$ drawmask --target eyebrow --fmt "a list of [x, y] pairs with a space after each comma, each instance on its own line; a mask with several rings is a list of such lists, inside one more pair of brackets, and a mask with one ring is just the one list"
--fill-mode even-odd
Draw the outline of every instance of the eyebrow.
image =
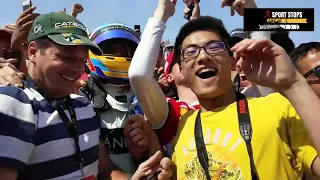
[[53, 53], [55, 56], [67, 58], [71, 58], [71, 56], [63, 53]]
[[[210, 43], [222, 42], [224, 41], [218, 40], [211, 40], [209, 41], [205, 42], [207, 43], [203, 43], [205, 44], [201, 46], [205, 46]], [[181, 49], [183, 49], [191, 47], [201, 47], [197, 44], [190, 44], [188, 45]]]

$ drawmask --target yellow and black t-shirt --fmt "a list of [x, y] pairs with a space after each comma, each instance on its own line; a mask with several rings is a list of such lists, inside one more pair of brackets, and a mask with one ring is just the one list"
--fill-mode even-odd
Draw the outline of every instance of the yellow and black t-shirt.
[[[317, 155], [316, 151], [311, 145], [311, 141], [307, 132], [303, 124], [295, 110], [288, 100], [279, 94], [275, 93], [263, 98], [258, 98], [248, 99], [249, 109], [253, 131], [252, 142], [251, 140], [255, 165], [260, 179], [277, 180], [293, 180], [300, 179], [304, 171], [309, 171], [312, 163]], [[250, 164], [245, 142], [240, 134], [236, 105], [236, 102], [223, 108], [217, 109], [213, 111], [201, 113], [202, 124], [204, 141], [207, 149], [210, 167], [209, 169], [212, 180], [251, 180]], [[174, 149], [173, 160], [177, 167], [177, 178], [180, 180], [186, 179], [191, 180], [205, 180], [205, 175], [197, 157], [196, 147], [194, 139], [194, 126], [198, 110], [189, 110], [183, 115], [180, 120], [177, 133], [173, 141]]]

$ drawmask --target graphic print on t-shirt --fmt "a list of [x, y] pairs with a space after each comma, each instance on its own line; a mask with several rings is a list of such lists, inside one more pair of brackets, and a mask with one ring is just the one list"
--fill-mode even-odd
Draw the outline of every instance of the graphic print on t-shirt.
[[104, 143], [109, 151], [110, 154], [120, 154], [129, 153], [129, 150], [123, 133], [124, 129], [122, 128], [109, 129], [103, 128], [102, 130], [101, 128], [100, 139], [101, 139], [105, 142]]
[[[221, 129], [216, 129], [213, 135], [209, 128], [205, 132], [204, 141], [206, 145], [208, 154], [209, 164], [209, 172], [212, 178], [210, 179], [217, 179], [222, 180], [226, 179], [231, 180], [239, 180], [243, 179], [243, 175], [239, 166], [233, 159], [231, 154], [238, 146], [238, 145], [244, 141], [237, 135], [233, 136], [232, 132], [223, 133]], [[182, 151], [186, 159], [186, 164], [183, 169], [185, 177], [190, 180], [197, 179], [206, 179], [205, 175], [198, 158], [196, 148], [195, 142], [193, 137], [191, 137], [188, 144], [182, 145]]]

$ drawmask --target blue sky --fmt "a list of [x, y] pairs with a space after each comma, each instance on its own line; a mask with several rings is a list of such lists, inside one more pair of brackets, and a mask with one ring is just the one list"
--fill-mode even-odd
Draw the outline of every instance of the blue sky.
[[[82, 4], [85, 10], [78, 18], [91, 30], [103, 23], [116, 22], [122, 22], [132, 27], [136, 24], [140, 24], [142, 29], [144, 28], [149, 17], [152, 16], [159, 0], [79, 0], [33, 0], [33, 5], [37, 6], [36, 12], [41, 13], [46, 13], [66, 8], [69, 14], [71, 10], [72, 3], [78, 2]], [[290, 35], [296, 45], [304, 42], [315, 41], [320, 41], [320, 19], [316, 17], [320, 17], [320, 0], [256, 0], [258, 7], [265, 8], [315, 8], [315, 32], [292, 32]], [[229, 8], [220, 8], [220, 0], [201, 0], [201, 14], [214, 16], [223, 19], [225, 25], [228, 31], [238, 27], [242, 27], [243, 20], [239, 15], [231, 16]], [[15, 22], [17, 17], [22, 11], [22, 0], [9, 0], [0, 7], [0, 25]], [[183, 13], [184, 5], [181, 0], [178, 0], [175, 16], [170, 19], [167, 24], [167, 28], [163, 39], [168, 39], [173, 43], [174, 39], [177, 34], [180, 27], [186, 22], [183, 18]]]

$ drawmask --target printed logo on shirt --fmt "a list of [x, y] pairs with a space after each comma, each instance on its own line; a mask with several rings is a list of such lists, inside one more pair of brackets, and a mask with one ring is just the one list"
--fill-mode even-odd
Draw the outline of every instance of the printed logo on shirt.
[[100, 137], [108, 148], [110, 154], [119, 154], [130, 153], [125, 139], [124, 132], [123, 134], [124, 129], [122, 128], [110, 129], [102, 128], [101, 130]]
[[[238, 146], [238, 145], [244, 141], [239, 137], [235, 138], [230, 131], [226, 135], [222, 135], [222, 130], [218, 128], [213, 136], [208, 128], [205, 133], [204, 141], [206, 145], [208, 154], [209, 170], [210, 176], [211, 174], [211, 179], [224, 179], [241, 180], [244, 178], [241, 170], [238, 164], [236, 164], [232, 158], [232, 153]], [[189, 144], [182, 147], [183, 148], [184, 156], [187, 160], [183, 170], [186, 179], [206, 179], [205, 174], [198, 159], [197, 155], [195, 142], [194, 138], [189, 138]]]

